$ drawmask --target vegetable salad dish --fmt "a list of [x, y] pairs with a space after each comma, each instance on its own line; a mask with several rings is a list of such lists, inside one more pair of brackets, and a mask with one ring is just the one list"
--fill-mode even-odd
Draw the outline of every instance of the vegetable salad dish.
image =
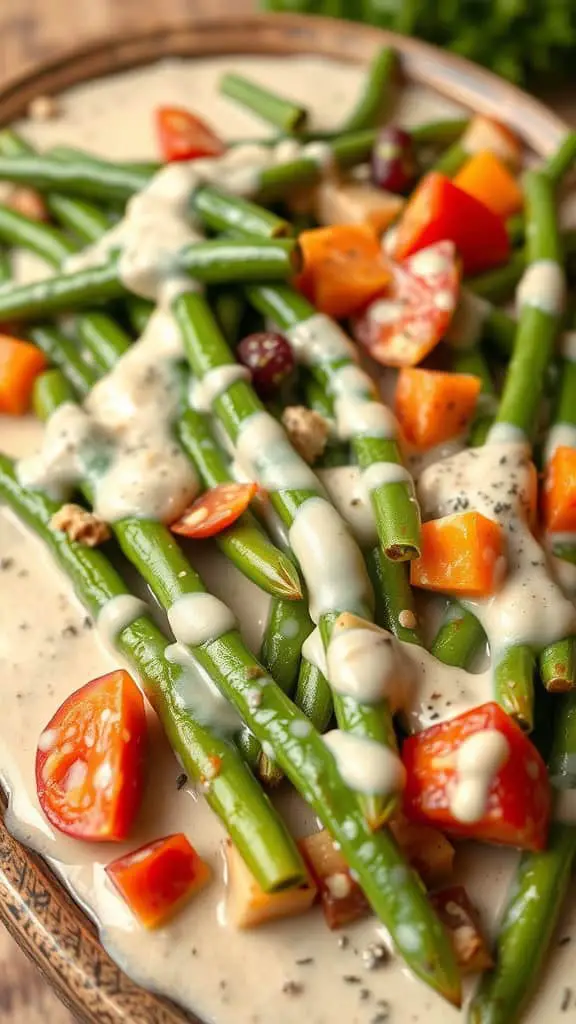
[[[576, 155], [576, 134], [568, 132], [555, 153], [540, 163], [506, 124], [450, 106], [450, 116], [404, 117], [397, 55], [383, 48], [366, 73], [350, 68], [358, 95], [351, 107], [334, 88], [331, 117], [317, 125], [313, 92], [341, 79], [331, 62], [237, 60], [198, 62], [197, 88], [185, 89], [176, 68], [151, 69], [88, 87], [67, 114], [47, 101], [51, 120], [0, 132], [1, 243], [0, 335], [0, 563], [7, 685], [0, 763], [10, 796], [9, 827], [46, 856], [99, 925], [103, 943], [133, 977], [217, 1022], [385, 1022], [468, 1020], [470, 1024], [559, 1019], [569, 1007], [570, 875], [576, 849], [576, 339], [568, 287], [576, 238], [560, 217]], [[129, 102], [141, 86], [148, 88], [147, 125], [157, 151], [107, 152], [106, 129], [91, 151], [99, 98], [128, 146], [132, 130]]]

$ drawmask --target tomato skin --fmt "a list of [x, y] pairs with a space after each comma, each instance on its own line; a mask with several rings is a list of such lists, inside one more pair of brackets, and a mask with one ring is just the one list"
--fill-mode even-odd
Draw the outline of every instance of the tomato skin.
[[384, 365], [396, 367], [417, 365], [435, 348], [446, 332], [457, 304], [459, 295], [460, 271], [454, 244], [449, 241], [441, 241], [408, 258], [402, 263], [390, 263], [392, 281], [385, 297], [376, 299], [353, 322], [354, 335], [374, 359]]
[[186, 161], [202, 157], [219, 157], [225, 152], [226, 146], [217, 134], [203, 120], [183, 107], [157, 107], [155, 114], [157, 134], [162, 155], [166, 162]]
[[142, 694], [129, 674], [123, 670], [117, 670], [89, 682], [66, 699], [41, 734], [36, 755], [36, 782], [38, 798], [43, 812], [54, 828], [74, 838], [92, 842], [126, 840], [139, 808], [143, 792], [147, 737], [146, 713]]
[[[543, 850], [546, 846], [551, 808], [551, 792], [546, 765], [530, 740], [498, 704], [491, 702], [471, 710], [455, 718], [434, 726], [406, 739], [402, 751], [402, 759], [408, 775], [404, 795], [404, 811], [409, 820], [431, 825], [461, 837], [513, 846], [528, 850]], [[463, 740], [485, 729], [494, 729], [505, 735], [509, 748], [508, 759], [495, 775], [488, 793], [487, 808], [481, 819], [469, 824], [456, 820], [450, 809], [449, 798], [456, 784], [456, 753]]]
[[395, 244], [394, 257], [400, 261], [420, 250], [443, 240], [449, 240], [454, 243], [462, 260], [464, 274], [468, 275], [480, 273], [507, 261], [510, 255], [510, 243], [504, 221], [481, 202], [461, 189], [448, 178], [438, 172], [431, 172], [422, 179], [410, 198], [400, 218]]
[[177, 521], [171, 524], [170, 530], [176, 534], [196, 539], [206, 539], [217, 535], [233, 524], [246, 510], [259, 489], [256, 483], [242, 483], [231, 481], [216, 486], [207, 491], [188, 508]]
[[208, 865], [201, 859], [184, 834], [179, 833], [152, 842], [109, 864], [106, 868], [106, 873], [141, 924], [148, 928], [158, 927], [174, 914], [191, 896], [208, 882], [211, 874]]

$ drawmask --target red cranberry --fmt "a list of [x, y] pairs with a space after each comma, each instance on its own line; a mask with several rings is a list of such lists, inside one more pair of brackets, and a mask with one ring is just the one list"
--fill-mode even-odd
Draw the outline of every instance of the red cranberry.
[[416, 164], [411, 137], [409, 133], [397, 127], [390, 126], [383, 129], [379, 134], [373, 148], [371, 165], [373, 183], [378, 187], [396, 193], [404, 193], [410, 188], [416, 176]]
[[237, 347], [237, 354], [239, 361], [251, 371], [254, 388], [262, 398], [272, 397], [286, 379], [294, 370], [295, 362], [292, 350], [288, 342], [284, 336], [277, 332], [265, 331], [251, 334], [244, 338]]

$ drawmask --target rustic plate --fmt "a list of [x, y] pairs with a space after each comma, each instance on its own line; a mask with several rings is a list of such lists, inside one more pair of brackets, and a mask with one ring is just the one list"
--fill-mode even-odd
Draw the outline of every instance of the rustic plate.
[[[29, 101], [39, 94], [54, 95], [77, 83], [169, 56], [204, 56], [230, 53], [289, 54], [313, 53], [347, 61], [366, 62], [380, 45], [391, 42], [401, 53], [406, 78], [426, 85], [475, 110], [497, 116], [510, 124], [536, 153], [544, 156], [553, 150], [566, 130], [566, 125], [539, 102], [481, 68], [418, 41], [358, 25], [319, 18], [294, 15], [254, 15], [234, 19], [201, 20], [188, 25], [106, 40], [75, 51], [9, 83], [0, 93], [0, 125], [25, 114]], [[39, 857], [28, 852], [9, 835], [0, 817], [0, 919], [26, 953], [31, 957], [66, 1004], [83, 1024], [182, 1024], [199, 1020], [133, 984], [111, 961], [98, 942], [94, 928]]]

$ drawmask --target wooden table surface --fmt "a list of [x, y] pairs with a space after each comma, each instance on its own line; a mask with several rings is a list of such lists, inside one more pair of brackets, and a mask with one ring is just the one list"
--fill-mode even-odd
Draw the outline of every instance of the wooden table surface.
[[[163, 24], [177, 24], [205, 12], [213, 17], [219, 14], [240, 15], [255, 8], [251, 0], [72, 0], [0, 0], [0, 85], [8, 78], [22, 72], [72, 46], [88, 42], [106, 34], [126, 31], [135, 25], [145, 28]], [[58, 1001], [36, 971], [19, 951], [0, 924], [0, 1021], [4, 1024], [73, 1024], [72, 1016]], [[546, 97], [547, 101], [568, 120], [576, 123], [576, 88]]]

